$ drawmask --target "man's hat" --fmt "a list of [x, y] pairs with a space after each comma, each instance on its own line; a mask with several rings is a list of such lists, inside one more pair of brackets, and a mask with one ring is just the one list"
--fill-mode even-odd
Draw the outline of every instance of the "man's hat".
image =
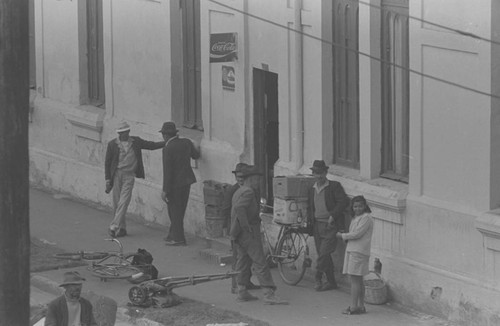
[[241, 172], [241, 169], [246, 166], [248, 166], [248, 164], [244, 163], [237, 163], [236, 167], [235, 165], [235, 170], [231, 172], [235, 174]]
[[330, 168], [325, 164], [324, 160], [316, 160], [313, 162], [313, 166], [309, 169], [311, 169], [313, 173], [322, 173], [328, 170]]
[[246, 165], [241, 168], [238, 175], [245, 178], [253, 175], [262, 175], [262, 174], [255, 165]]
[[117, 125], [116, 132], [118, 133], [128, 131], [130, 130], [130, 126], [129, 125], [126, 121], [122, 121]]
[[85, 279], [76, 271], [72, 271], [68, 272], [65, 272], [63, 282], [58, 286], [62, 287], [67, 285], [71, 285], [82, 284]]
[[162, 134], [176, 134], [178, 131], [174, 122], [170, 121], [164, 123], [160, 131]]

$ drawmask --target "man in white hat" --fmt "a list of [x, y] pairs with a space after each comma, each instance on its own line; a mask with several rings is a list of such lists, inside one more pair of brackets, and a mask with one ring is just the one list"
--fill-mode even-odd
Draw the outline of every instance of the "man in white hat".
[[107, 146], [105, 161], [106, 194], [112, 190], [113, 208], [114, 217], [110, 224], [108, 232], [111, 237], [119, 237], [127, 235], [126, 224], [126, 213], [131, 199], [132, 191], [135, 182], [135, 178], [145, 178], [144, 166], [142, 158], [142, 149], [153, 150], [159, 149], [164, 147], [165, 141], [154, 142], [144, 140], [136, 136], [130, 136], [130, 127], [126, 121], [119, 123], [116, 130], [118, 137], [110, 141]]
[[49, 303], [44, 326], [70, 326], [75, 325], [98, 326], [94, 318], [91, 303], [87, 300], [81, 297], [82, 284], [85, 279], [76, 271], [71, 271], [69, 272], [65, 272], [63, 281], [59, 286], [64, 288], [64, 294]]

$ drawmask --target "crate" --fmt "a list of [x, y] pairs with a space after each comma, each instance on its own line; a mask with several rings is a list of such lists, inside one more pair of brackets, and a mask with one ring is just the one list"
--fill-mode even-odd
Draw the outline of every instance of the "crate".
[[203, 182], [204, 186], [203, 185], [204, 203], [207, 205], [221, 207], [223, 202], [225, 192], [231, 186], [228, 184], [222, 183], [212, 180], [208, 180]]
[[284, 224], [291, 224], [304, 223], [307, 217], [308, 199], [304, 197], [301, 198], [289, 199], [274, 198], [274, 205], [273, 222]]
[[223, 231], [224, 227], [224, 220], [222, 219], [206, 219], [206, 230], [208, 237], [213, 238], [218, 238], [223, 237], [224, 233]]
[[219, 206], [205, 205], [205, 216], [206, 218], [217, 219], [224, 219], [223, 215], [222, 214], [222, 208]]
[[293, 176], [277, 176], [273, 178], [273, 196], [276, 198], [286, 199], [293, 198], [298, 198], [307, 197], [309, 189], [313, 186], [317, 179], [312, 176], [308, 175], [297, 175]]

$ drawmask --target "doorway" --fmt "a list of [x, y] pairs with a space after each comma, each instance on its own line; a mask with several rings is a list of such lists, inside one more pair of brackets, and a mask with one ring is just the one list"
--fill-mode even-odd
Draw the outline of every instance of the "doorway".
[[266, 199], [269, 206], [273, 206], [273, 188], [274, 166], [279, 157], [279, 127], [278, 104], [278, 75], [274, 73], [260, 69], [254, 68], [253, 73], [254, 109], [254, 150], [255, 164], [259, 167], [263, 174], [261, 181], [261, 197]]

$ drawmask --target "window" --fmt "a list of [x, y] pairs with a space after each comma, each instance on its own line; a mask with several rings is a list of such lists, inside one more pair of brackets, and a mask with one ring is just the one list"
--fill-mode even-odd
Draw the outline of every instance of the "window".
[[333, 125], [334, 129], [334, 163], [359, 169], [359, 86], [358, 82], [359, 78], [358, 63], [359, 63], [358, 48], [358, 5], [357, 1], [347, 0], [334, 0], [334, 8], [333, 27], [334, 43], [333, 49], [334, 65], [334, 121]]
[[409, 64], [408, 0], [382, 0], [382, 36], [381, 40], [382, 78], [382, 176], [393, 179], [408, 182], [409, 164], [409, 74], [408, 70]]
[[183, 59], [184, 91], [184, 115], [183, 124], [185, 127], [202, 130], [203, 129], [201, 113], [201, 64], [200, 41], [200, 0], [181, 0], [182, 17]]
[[102, 0], [87, 0], [87, 7], [87, 56], [88, 90], [88, 99], [89, 103], [95, 106], [104, 107], [105, 99], [104, 87], [103, 38], [103, 25], [102, 4]]

